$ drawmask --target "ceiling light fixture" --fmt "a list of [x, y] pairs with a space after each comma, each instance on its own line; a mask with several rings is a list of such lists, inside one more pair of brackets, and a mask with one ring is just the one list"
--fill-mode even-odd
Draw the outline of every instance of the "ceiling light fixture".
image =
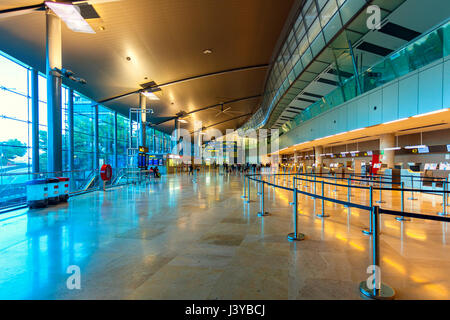
[[45, 5], [49, 8], [66, 24], [68, 28], [75, 32], [95, 34], [95, 32], [92, 28], [82, 16], [78, 7], [71, 4], [60, 3], [50, 2], [45, 2]]
[[150, 100], [160, 100], [153, 92], [145, 91], [141, 93], [148, 98]]
[[185, 124], [189, 122], [184, 119], [180, 119], [178, 120], [180, 123], [184, 123]]
[[210, 49], [205, 49], [203, 52], [203, 54], [208, 55], [208, 54], [212, 54], [212, 50]]

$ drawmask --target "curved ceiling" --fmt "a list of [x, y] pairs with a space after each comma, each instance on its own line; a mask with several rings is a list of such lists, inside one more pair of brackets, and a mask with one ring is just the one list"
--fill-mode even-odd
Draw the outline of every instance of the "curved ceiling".
[[[75, 89], [97, 101], [141, 89], [140, 85], [153, 80], [158, 84], [219, 71], [249, 66], [269, 64], [273, 52], [294, 0], [232, 0], [222, 1], [200, 0], [121, 0], [93, 5], [101, 18], [87, 20], [97, 34], [74, 33], [63, 25], [63, 67], [73, 70], [79, 76], [87, 80], [87, 86], [72, 85]], [[187, 112], [203, 107], [235, 99], [262, 94], [267, 68], [252, 69], [199, 79], [165, 87], [157, 95], [161, 98], [159, 102], [148, 101], [147, 106], [154, 109], [156, 118], [172, 116], [181, 111]], [[45, 71], [45, 13], [37, 11], [28, 14], [4, 18], [0, 18], [0, 49], [41, 71]], [[252, 99], [228, 105], [232, 113], [218, 114], [220, 107], [194, 114], [183, 127], [193, 130], [193, 119], [202, 121], [205, 127], [257, 110], [259, 99]], [[129, 108], [138, 106], [138, 94], [104, 104], [126, 115]], [[25, 5], [36, 4], [40, 1], [16, 0], [3, 0], [0, 4], [0, 10]], [[248, 117], [244, 117], [216, 126], [221, 130], [238, 128]], [[160, 125], [159, 129], [169, 132], [173, 130], [173, 121]], [[212, 54], [203, 54], [204, 49], [212, 49]]]

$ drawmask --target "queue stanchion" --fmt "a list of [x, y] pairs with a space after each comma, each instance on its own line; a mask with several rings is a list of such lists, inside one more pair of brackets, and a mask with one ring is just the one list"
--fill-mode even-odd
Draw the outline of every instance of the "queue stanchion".
[[375, 202], [379, 204], [385, 203], [386, 202], [382, 200], [382, 185], [383, 179], [382, 181], [382, 176], [380, 176], [379, 189], [379, 200]]
[[418, 198], [415, 198], [414, 195], [414, 176], [411, 176], [411, 197], [407, 199], [410, 200], [418, 200]]
[[[351, 177], [347, 179], [347, 202], [350, 203], [351, 201]], [[344, 207], [349, 207], [349, 205], [344, 205]]]
[[[314, 195], [316, 195], [316, 178], [314, 175], [314, 185], [313, 189], [314, 191]], [[315, 200], [315, 196], [310, 196], [312, 197], [310, 198]]]
[[442, 212], [437, 213], [442, 216], [446, 216], [447, 214], [447, 195], [446, 191], [447, 189], [447, 185], [446, 181], [448, 181], [447, 180], [443, 181], [443, 199], [442, 208]]
[[245, 199], [247, 197], [246, 194], [246, 180], [244, 176], [243, 194], [241, 197], [243, 199]]
[[[373, 233], [373, 215], [371, 214], [370, 213], [369, 218], [370, 216], [369, 229], [363, 229], [362, 232], [363, 234], [368, 235], [372, 235]], [[369, 189], [369, 199], [370, 207], [374, 208], [373, 207], [373, 188], [372, 185]]]
[[258, 217], [263, 217], [269, 215], [269, 213], [265, 211], [264, 204], [264, 183], [262, 180], [261, 184], [260, 201], [260, 212], [257, 213]]
[[[404, 212], [404, 182], [402, 182], [401, 185], [401, 212]], [[404, 216], [394, 218], [398, 221], [410, 221], [410, 219], [409, 218], [405, 218]]]
[[319, 214], [317, 214], [317, 217], [321, 218], [325, 218], [330, 216], [326, 214], [325, 213], [325, 205], [324, 194], [325, 196], [324, 192], [324, 188], [325, 184], [323, 179], [321, 182], [322, 191], [321, 195], [322, 193], [322, 204], [321, 202], [322, 208], [322, 212], [319, 216]]
[[395, 295], [395, 290], [389, 286], [381, 282], [380, 263], [380, 252], [379, 237], [380, 221], [379, 219], [380, 211], [379, 207], [372, 207], [371, 215], [373, 235], [372, 240], [372, 263], [371, 270], [373, 274], [368, 280], [360, 282], [359, 291], [365, 296], [372, 299], [381, 300], [392, 300]]
[[337, 177], [335, 172], [335, 186], [333, 187], [335, 187], [333, 191], [334, 192], [336, 193], [337, 191]]
[[251, 187], [250, 178], [249, 176], [245, 177], [248, 179], [247, 184], [247, 201], [246, 199], [245, 203], [249, 204], [251, 199], [250, 196], [250, 189]]
[[[293, 183], [294, 195], [295, 195], [296, 195], [296, 191], [297, 185], [296, 180], [297, 179], [293, 178]], [[294, 205], [296, 204], [295, 200], [296, 201], [294, 196], [292, 201], [292, 202], [289, 203], [289, 205]]]
[[287, 239], [290, 241], [301, 241], [305, 239], [305, 235], [301, 233], [298, 232], [298, 196], [296, 187], [294, 188], [293, 189], [293, 220], [294, 232], [289, 234], [288, 233]]

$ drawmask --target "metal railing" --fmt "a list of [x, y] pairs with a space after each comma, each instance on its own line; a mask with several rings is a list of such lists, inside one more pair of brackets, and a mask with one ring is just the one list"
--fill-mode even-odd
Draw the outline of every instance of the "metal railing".
[[[379, 243], [380, 237], [380, 215], [384, 214], [389, 215], [396, 216], [396, 219], [403, 222], [411, 218], [444, 222], [450, 222], [450, 218], [446, 211], [448, 191], [445, 183], [442, 192], [443, 196], [443, 212], [439, 215], [405, 212], [404, 203], [404, 193], [407, 191], [415, 191], [419, 192], [423, 190], [407, 189], [403, 188], [399, 189], [368, 186], [351, 185], [351, 178], [347, 178], [347, 184], [341, 184], [330, 182], [323, 180], [318, 180], [316, 175], [312, 181], [311, 177], [304, 174], [295, 173], [293, 174], [261, 174], [245, 175], [244, 182], [244, 193], [242, 197], [248, 205], [251, 201], [251, 185], [250, 181], [254, 181], [258, 186], [258, 192], [260, 209], [258, 213], [258, 217], [264, 217], [270, 214], [265, 210], [265, 186], [292, 192], [294, 200], [290, 203], [293, 207], [293, 225], [294, 231], [287, 235], [288, 241], [300, 241], [306, 239], [305, 235], [299, 232], [298, 219], [298, 194], [321, 200], [322, 204], [321, 213], [315, 215], [320, 218], [325, 218], [330, 216], [325, 212], [325, 201], [343, 205], [349, 208], [355, 208], [369, 212], [370, 223], [369, 228], [362, 230], [364, 234], [372, 236], [372, 250], [371, 254], [372, 258], [373, 271], [371, 282], [363, 281], [359, 284], [359, 289], [362, 295], [374, 299], [393, 299], [395, 295], [395, 290], [381, 282], [381, 276], [377, 270], [380, 264], [380, 247]], [[375, 189], [397, 191], [401, 192], [401, 211], [382, 208], [373, 204], [373, 192]], [[336, 198], [326, 197], [324, 191], [326, 185], [343, 187], [347, 189], [347, 200], [341, 200]], [[352, 202], [351, 192], [352, 188], [369, 190], [369, 205]], [[279, 185], [281, 176], [286, 184], [286, 177], [293, 176], [292, 183], [292, 188], [287, 186]], [[321, 194], [317, 194], [316, 186], [319, 182], [321, 186]], [[300, 180], [300, 187], [310, 188], [314, 191], [306, 191], [298, 188]], [[298, 176], [307, 176], [306, 178]]]

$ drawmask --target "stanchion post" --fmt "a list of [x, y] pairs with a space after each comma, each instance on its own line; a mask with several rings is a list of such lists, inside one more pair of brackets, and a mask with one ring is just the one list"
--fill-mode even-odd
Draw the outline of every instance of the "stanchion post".
[[322, 191], [321, 195], [322, 193], [322, 201], [321, 206], [322, 204], [322, 213], [319, 215], [318, 213], [317, 217], [321, 218], [325, 218], [330, 216], [326, 214], [325, 213], [325, 207], [324, 192], [324, 188], [325, 184], [323, 179], [321, 182]]
[[261, 184], [260, 201], [260, 212], [258, 212], [258, 216], [261, 217], [263, 217], [269, 215], [269, 213], [265, 211], [264, 204], [264, 181], [261, 180]]
[[295, 186], [293, 189], [293, 220], [294, 232], [289, 234], [288, 233], [287, 239], [290, 241], [301, 241], [305, 239], [305, 235], [301, 233], [298, 233], [298, 200], [297, 189]]
[[382, 184], [383, 180], [381, 175], [380, 177], [379, 188], [379, 200], [375, 202], [379, 204], [385, 203], [386, 202], [382, 200]]
[[246, 180], [244, 176], [244, 181], [243, 196], [242, 194], [241, 198], [244, 199], [247, 197], [246, 194]]
[[438, 213], [438, 214], [442, 216], [446, 216], [447, 214], [447, 192], [446, 194], [447, 188], [447, 179], [443, 181], [443, 199], [442, 208], [442, 212]]
[[419, 200], [416, 198], [414, 198], [414, 176], [411, 176], [411, 197], [407, 199], [410, 200]]
[[[404, 212], [404, 182], [402, 182], [401, 185], [401, 212]], [[394, 218], [398, 221], [409, 221], [410, 219], [403, 216], [399, 217]]]
[[[296, 191], [297, 185], [295, 177], [293, 179], [293, 186], [294, 194], [296, 194]], [[295, 205], [295, 201], [294, 197], [295, 198], [294, 196], [292, 201], [293, 202], [288, 203], [291, 205]]]
[[[350, 176], [347, 180], [347, 202], [350, 203], [351, 201], [351, 178]], [[344, 207], [349, 207], [349, 205], [344, 205]]]
[[[373, 218], [372, 211], [369, 216], [370, 218], [370, 224], [369, 229], [364, 229], [362, 230], [363, 234], [368, 235], [372, 235], [373, 233]], [[369, 195], [369, 203], [371, 208], [373, 208], [373, 189], [372, 185], [369, 189], [370, 194]]]
[[379, 300], [392, 300], [395, 295], [395, 291], [389, 286], [381, 282], [380, 261], [380, 256], [379, 233], [380, 225], [379, 216], [380, 214], [379, 207], [372, 207], [371, 215], [373, 235], [372, 240], [372, 264], [373, 276], [369, 279], [372, 279], [371, 288], [368, 285], [368, 281], [362, 281], [359, 287], [361, 294], [369, 298]]
[[251, 199], [250, 195], [250, 191], [251, 187], [250, 178], [249, 176], [245, 177], [248, 179], [247, 184], [247, 200], [244, 202], [248, 204], [248, 202], [249, 204]]
[[[316, 195], [316, 178], [314, 175], [314, 195]], [[310, 198], [315, 200], [315, 196], [310, 196], [312, 197]]]

